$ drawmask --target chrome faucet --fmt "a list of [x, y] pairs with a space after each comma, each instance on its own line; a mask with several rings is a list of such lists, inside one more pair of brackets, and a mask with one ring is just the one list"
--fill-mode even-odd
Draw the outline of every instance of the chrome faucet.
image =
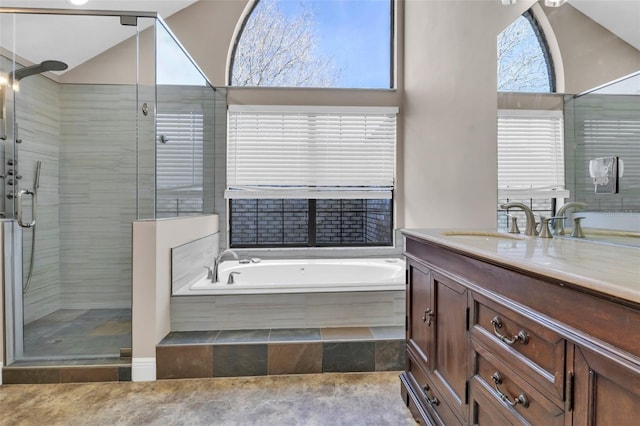
[[522, 209], [526, 217], [526, 226], [524, 234], [528, 236], [532, 236], [536, 235], [536, 227], [535, 218], [533, 213], [531, 209], [526, 205], [522, 203], [518, 202], [511, 202], [509, 203], [501, 204], [500, 208], [505, 209], [514, 208], [518, 208]]
[[[588, 204], [581, 202], [570, 202], [561, 206], [555, 215], [561, 217], [565, 216], [565, 212], [571, 208], [574, 208], [577, 212], [577, 210], [581, 210], [586, 208]], [[562, 219], [557, 219], [553, 221], [554, 233], [556, 235], [565, 235], [564, 224], [564, 218]]]
[[239, 258], [236, 252], [230, 249], [226, 249], [218, 254], [218, 255], [214, 260], [212, 282], [215, 282], [214, 283], [218, 281], [218, 269], [221, 262], [222, 264], [223, 259], [226, 254], [230, 254], [235, 258], [233, 259], [238, 260]]

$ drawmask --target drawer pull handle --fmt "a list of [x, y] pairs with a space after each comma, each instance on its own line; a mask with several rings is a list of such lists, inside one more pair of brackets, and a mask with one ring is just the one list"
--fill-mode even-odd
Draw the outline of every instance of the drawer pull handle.
[[491, 377], [494, 383], [495, 388], [499, 395], [502, 400], [511, 406], [514, 407], [520, 403], [524, 408], [528, 408], [529, 404], [527, 397], [522, 393], [516, 398], [512, 402], [509, 397], [500, 390], [499, 386], [503, 381], [502, 377], [499, 372], [496, 371]]
[[430, 388], [428, 384], [425, 384], [422, 388], [423, 391], [428, 403], [431, 405], [439, 405], [439, 401], [435, 396], [432, 398], [429, 397], [428, 392], [429, 390], [430, 392]]
[[424, 313], [422, 317], [422, 321], [426, 323], [427, 326], [430, 326], [432, 322], [432, 318], [434, 315], [433, 310], [430, 308], [428, 308]]
[[491, 324], [493, 325], [494, 333], [498, 338], [504, 342], [509, 345], [513, 345], [516, 341], [520, 341], [523, 345], [528, 343], [528, 335], [525, 331], [521, 330], [515, 335], [510, 338], [500, 333], [498, 329], [502, 328], [503, 324], [501, 319], [498, 315], [491, 320]]

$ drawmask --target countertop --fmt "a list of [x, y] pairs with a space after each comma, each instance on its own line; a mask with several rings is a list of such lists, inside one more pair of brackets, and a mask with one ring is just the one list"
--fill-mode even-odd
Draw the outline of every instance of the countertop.
[[510, 234], [493, 230], [433, 229], [402, 229], [403, 234], [425, 240], [463, 252], [471, 256], [557, 279], [581, 287], [618, 298], [640, 304], [640, 247], [635, 247], [596, 242], [574, 238], [544, 238]]

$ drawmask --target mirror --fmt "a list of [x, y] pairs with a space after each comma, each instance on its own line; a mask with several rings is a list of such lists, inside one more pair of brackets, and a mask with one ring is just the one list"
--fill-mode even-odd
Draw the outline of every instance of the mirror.
[[[546, 38], [549, 54], [556, 70], [556, 93], [498, 93], [498, 109], [564, 110], [564, 173], [565, 187], [571, 195], [564, 201], [580, 201], [587, 203], [587, 208], [575, 213], [569, 209], [565, 227], [571, 230], [574, 216], [584, 217], [582, 224], [587, 239], [602, 242], [640, 246], [640, 29], [636, 26], [640, 18], [640, 9], [622, 0], [571, 0], [558, 9], [545, 7], [539, 1], [530, 9]], [[612, 174], [602, 177], [592, 177], [595, 163], [592, 159], [607, 164], [616, 164], [615, 170], [607, 169]], [[547, 216], [558, 209], [551, 205], [541, 207]], [[595, 185], [594, 180], [607, 178], [607, 185]], [[506, 229], [506, 214], [498, 226]], [[534, 207], [539, 200], [533, 200]]]

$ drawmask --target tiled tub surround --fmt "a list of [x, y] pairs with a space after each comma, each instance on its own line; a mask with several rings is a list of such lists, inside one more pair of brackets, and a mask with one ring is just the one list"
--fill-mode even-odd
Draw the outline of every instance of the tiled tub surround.
[[194, 283], [204, 276], [206, 276], [206, 271], [205, 267], [211, 267], [218, 252], [220, 232], [218, 232], [179, 246], [171, 249], [171, 280], [172, 294], [177, 292], [184, 288], [188, 288]]
[[[394, 284], [397, 290], [363, 291], [337, 291], [327, 288], [324, 292], [306, 293], [300, 289], [279, 294], [254, 294], [250, 291], [240, 291], [241, 286], [237, 286], [239, 294], [171, 296], [171, 331], [180, 331], [258, 329], [303, 327], [343, 327], [398, 326], [404, 324], [405, 309], [404, 284], [404, 269], [402, 261], [398, 260], [400, 275]], [[214, 234], [182, 245], [172, 250], [172, 288], [174, 293], [189, 286], [194, 278], [203, 279], [206, 275], [203, 265], [212, 265], [214, 256], [217, 252], [216, 240], [219, 234]], [[217, 284], [222, 289], [234, 291], [236, 287], [225, 284]], [[240, 257], [252, 257], [244, 252], [240, 252]], [[222, 262], [223, 267], [234, 262]], [[375, 259], [385, 264], [385, 259]], [[321, 280], [323, 274], [318, 274]]]
[[212, 377], [225, 377], [334, 372], [395, 371], [404, 368], [405, 357], [404, 326], [389, 327], [365, 327], [241, 330], [223, 330], [196, 332], [171, 332], [157, 347], [157, 379]]
[[300, 327], [305, 328], [339, 327], [405, 326], [405, 290], [392, 291], [288, 294], [243, 295], [233, 296], [177, 296], [171, 298], [171, 331], [226, 330], [282, 328]]

